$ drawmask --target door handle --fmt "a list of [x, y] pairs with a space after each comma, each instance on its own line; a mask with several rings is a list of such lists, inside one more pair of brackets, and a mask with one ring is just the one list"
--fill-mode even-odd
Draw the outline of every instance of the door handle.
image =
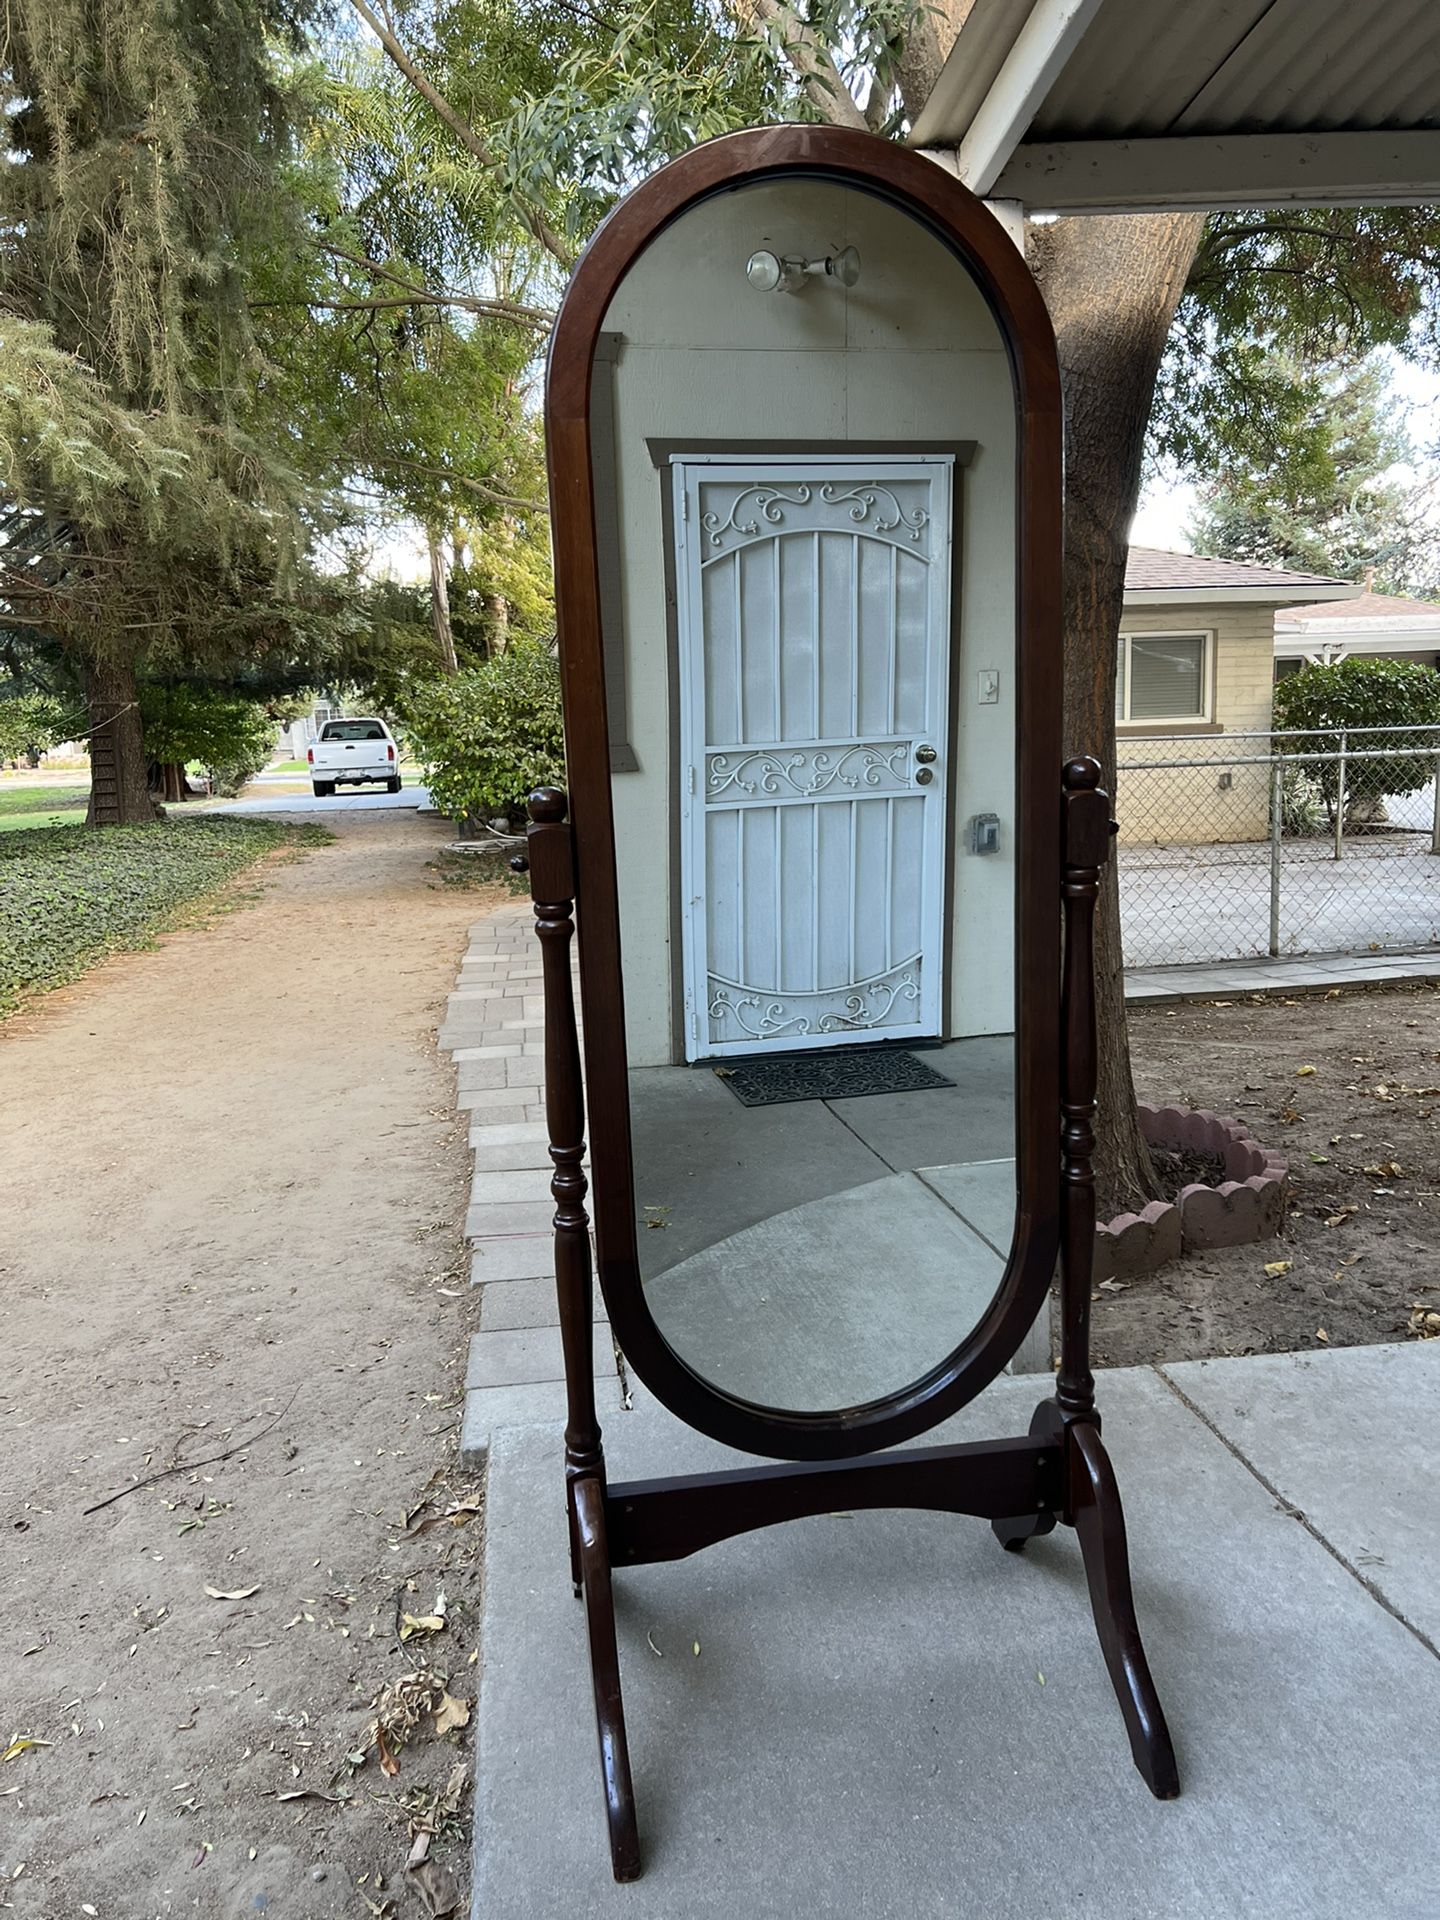
[[937, 751], [934, 747], [924, 743], [916, 748], [915, 757], [920, 764], [931, 764], [937, 759]]

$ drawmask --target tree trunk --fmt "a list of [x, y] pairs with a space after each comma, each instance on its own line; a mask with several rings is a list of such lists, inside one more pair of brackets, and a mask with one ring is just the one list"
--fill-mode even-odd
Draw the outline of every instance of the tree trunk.
[[95, 660], [85, 662], [85, 684], [89, 719], [92, 784], [86, 823], [87, 827], [152, 823], [159, 813], [148, 790], [147, 769], [134, 668], [131, 662]]
[[184, 765], [180, 763], [151, 760], [147, 764], [147, 787], [152, 796], [166, 803], [180, 803], [191, 798]]
[[[1066, 410], [1064, 627], [1066, 647], [1065, 720], [1067, 754], [1088, 753], [1099, 757], [1112, 795], [1115, 781], [1115, 687], [1129, 529], [1138, 498], [1144, 444], [1161, 356], [1206, 217], [1198, 215], [1077, 217], [1029, 229], [1028, 255], [1056, 329]], [[1126, 1027], [1117, 870], [1112, 858], [1102, 890], [1096, 929], [1096, 982], [1099, 1035], [1099, 1119], [1095, 1165], [1101, 1219], [1159, 1196], [1152, 1165], [1138, 1126]]]
[[448, 598], [448, 586], [445, 549], [441, 536], [427, 530], [432, 602], [432, 624], [444, 671], [454, 675], [458, 670]]

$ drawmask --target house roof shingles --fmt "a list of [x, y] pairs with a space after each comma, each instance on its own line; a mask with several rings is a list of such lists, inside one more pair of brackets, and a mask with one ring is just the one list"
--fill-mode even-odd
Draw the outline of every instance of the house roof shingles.
[[[1126, 593], [1145, 592], [1212, 590], [1218, 594], [1237, 589], [1279, 589], [1290, 599], [1296, 586], [1343, 587], [1349, 584], [1329, 576], [1267, 567], [1236, 561], [1134, 546], [1128, 552], [1125, 582]], [[1352, 598], [1340, 603], [1347, 612], [1356, 603]]]
[[1376, 631], [1434, 631], [1440, 628], [1440, 603], [1380, 594], [1368, 589], [1356, 598], [1343, 601], [1291, 606], [1276, 614], [1276, 629], [1302, 633], [1321, 622]]

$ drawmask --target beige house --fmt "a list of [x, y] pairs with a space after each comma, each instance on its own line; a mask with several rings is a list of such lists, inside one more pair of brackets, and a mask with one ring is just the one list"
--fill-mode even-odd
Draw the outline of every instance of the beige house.
[[[1117, 679], [1117, 812], [1123, 842], [1262, 840], [1268, 829], [1267, 769], [1243, 764], [1264, 748], [1264, 742], [1243, 737], [1270, 729], [1278, 621], [1296, 603], [1315, 613], [1354, 599], [1362, 590], [1352, 583], [1317, 575], [1133, 546], [1129, 555]], [[1225, 736], [1234, 736], [1234, 762], [1225, 760]], [[1204, 763], [1192, 768], [1172, 764], [1189, 757]]]

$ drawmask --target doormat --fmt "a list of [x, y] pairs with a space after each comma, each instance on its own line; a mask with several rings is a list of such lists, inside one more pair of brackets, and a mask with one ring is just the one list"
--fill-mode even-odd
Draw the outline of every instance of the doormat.
[[956, 1083], [903, 1050], [858, 1053], [815, 1054], [716, 1067], [714, 1071], [744, 1105], [751, 1106], [899, 1093], [952, 1086]]

